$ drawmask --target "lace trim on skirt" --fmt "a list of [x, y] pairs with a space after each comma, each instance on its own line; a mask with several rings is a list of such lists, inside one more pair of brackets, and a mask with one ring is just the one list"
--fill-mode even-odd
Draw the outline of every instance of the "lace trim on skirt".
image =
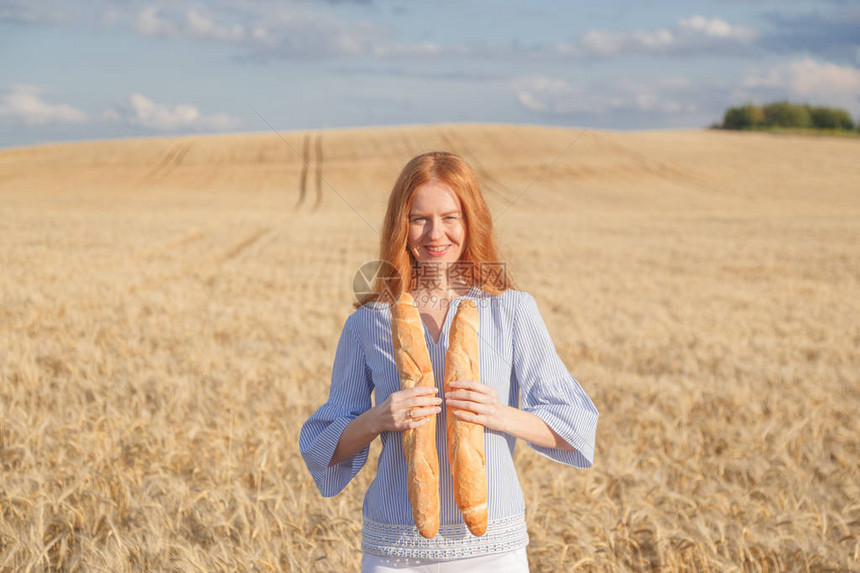
[[492, 554], [515, 550], [528, 545], [528, 533], [523, 513], [513, 516], [489, 521], [486, 533], [478, 538], [471, 534], [465, 524], [442, 525], [436, 537], [428, 539], [421, 536], [414, 525], [407, 526], [377, 523], [364, 518], [362, 530], [362, 552], [377, 555], [442, 560], [448, 560]]

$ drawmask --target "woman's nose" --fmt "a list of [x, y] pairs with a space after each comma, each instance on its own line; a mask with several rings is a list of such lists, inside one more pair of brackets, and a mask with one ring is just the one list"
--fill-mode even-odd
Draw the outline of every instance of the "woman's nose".
[[428, 235], [431, 240], [442, 238], [443, 234], [443, 229], [441, 221], [432, 219], [429, 224]]

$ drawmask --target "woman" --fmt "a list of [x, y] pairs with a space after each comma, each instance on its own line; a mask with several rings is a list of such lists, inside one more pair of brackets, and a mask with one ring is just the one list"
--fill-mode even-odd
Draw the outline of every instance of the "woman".
[[[366, 463], [370, 442], [380, 435], [382, 444], [377, 473], [363, 501], [362, 571], [491, 571], [495, 573], [528, 571], [525, 547], [528, 543], [523, 497], [512, 459], [516, 437], [524, 440], [539, 453], [563, 464], [584, 468], [591, 467], [598, 412], [559, 358], [532, 295], [509, 288], [507, 273], [499, 261], [492, 232], [492, 219], [472, 170], [460, 157], [443, 151], [416, 156], [404, 167], [390, 195], [378, 258], [391, 264], [345, 324], [336, 353], [329, 399], [303, 424], [299, 449], [320, 491], [326, 497], [338, 494]], [[485, 534], [477, 538], [470, 534], [454, 501], [445, 432], [447, 415], [484, 425], [490, 523]], [[437, 416], [436, 433], [440, 472], [441, 524], [439, 534], [430, 540], [420, 536], [413, 522], [407, 495], [405, 459], [400, 432], [429, 422], [431, 416]], [[389, 302], [403, 291], [410, 291], [420, 311], [437, 387], [402, 390], [393, 355]], [[475, 299], [480, 315], [480, 379], [454, 382], [454, 390], [443, 396], [448, 329], [460, 300]]]

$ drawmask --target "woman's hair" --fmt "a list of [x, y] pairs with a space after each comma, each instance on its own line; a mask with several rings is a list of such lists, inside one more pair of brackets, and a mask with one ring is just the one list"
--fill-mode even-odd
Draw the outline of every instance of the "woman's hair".
[[460, 277], [464, 284], [481, 287], [490, 294], [498, 294], [512, 287], [506, 264], [500, 261], [492, 227], [493, 220], [473, 171], [460, 156], [447, 152], [435, 151], [422, 154], [410, 160], [401, 172], [390, 194], [380, 240], [379, 270], [369, 293], [360, 298], [356, 307], [371, 302], [391, 302], [409, 287], [417, 262], [407, 246], [409, 217], [416, 189], [420, 186], [431, 181], [443, 182], [455, 193], [461, 202], [466, 232], [466, 243], [459, 262], [471, 270]]

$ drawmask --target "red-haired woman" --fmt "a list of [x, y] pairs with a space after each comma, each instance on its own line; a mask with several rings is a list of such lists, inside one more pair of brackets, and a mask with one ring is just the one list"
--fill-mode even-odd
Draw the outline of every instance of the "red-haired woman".
[[[592, 465], [598, 411], [558, 356], [533, 296], [511, 288], [505, 265], [500, 262], [492, 231], [492, 218], [474, 174], [464, 160], [449, 152], [431, 152], [413, 158], [403, 169], [391, 193], [383, 226], [379, 259], [390, 263], [393, 271], [374, 283], [373, 290], [347, 319], [336, 351], [329, 399], [303, 424], [299, 448], [322, 495], [337, 495], [360, 470], [367, 460], [370, 442], [380, 435], [382, 444], [377, 473], [365, 497], [362, 514], [362, 571], [491, 571], [495, 573], [529, 571], [525, 548], [528, 543], [523, 496], [511, 457], [517, 437], [524, 440], [540, 454], [567, 465], [586, 469]], [[484, 425], [489, 524], [485, 534], [477, 538], [469, 532], [454, 501], [445, 435], [446, 415]], [[439, 532], [432, 540], [423, 538], [415, 527], [407, 494], [406, 465], [400, 432], [428, 423], [436, 415], [441, 499]], [[421, 314], [437, 387], [402, 390], [392, 348], [390, 302], [405, 290], [411, 293]], [[445, 356], [449, 326], [460, 300], [475, 299], [480, 317], [480, 381], [457, 381], [444, 397]]]

